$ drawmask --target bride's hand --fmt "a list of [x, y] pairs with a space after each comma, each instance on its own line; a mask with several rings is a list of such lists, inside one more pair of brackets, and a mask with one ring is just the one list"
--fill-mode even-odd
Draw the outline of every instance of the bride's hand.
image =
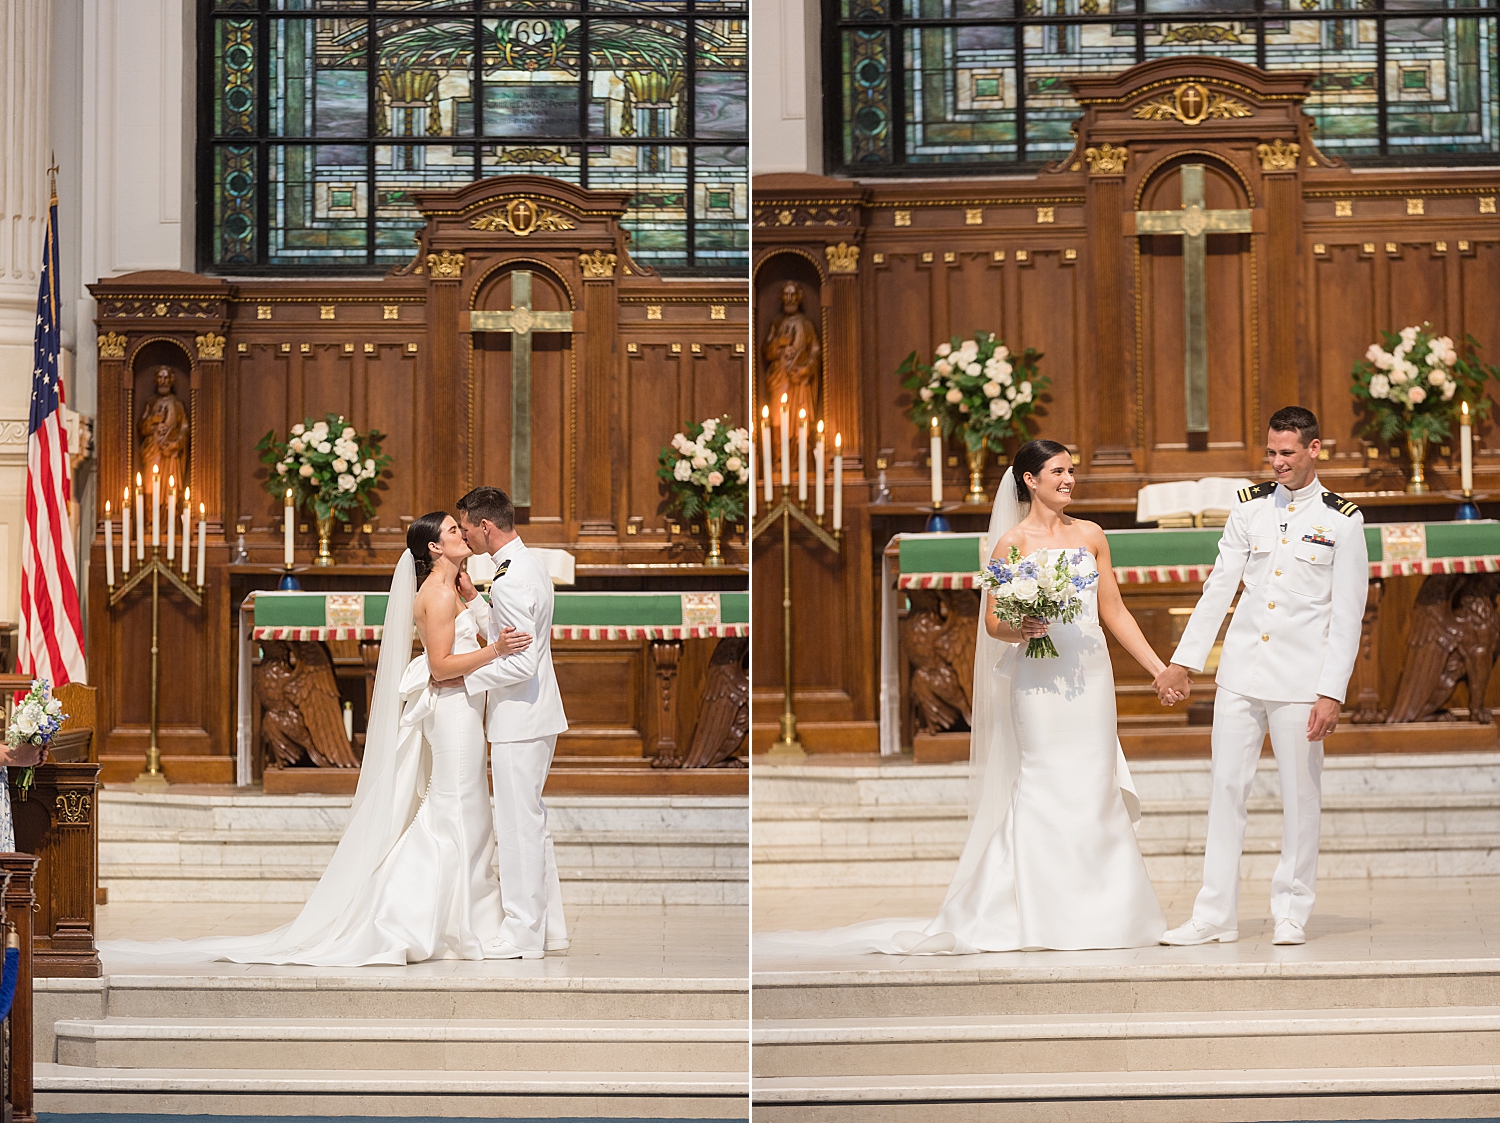
[[479, 595], [471, 579], [465, 570], [460, 569], [457, 575], [456, 586], [459, 596], [466, 605]]
[[496, 651], [496, 657], [503, 657], [526, 650], [531, 644], [534, 637], [530, 634], [517, 631], [514, 627], [508, 626], [502, 629], [498, 639], [491, 645]]
[[1048, 634], [1049, 626], [1048, 622], [1044, 619], [1036, 617], [1025, 617], [1020, 630], [1022, 635], [1027, 640], [1042, 638]]

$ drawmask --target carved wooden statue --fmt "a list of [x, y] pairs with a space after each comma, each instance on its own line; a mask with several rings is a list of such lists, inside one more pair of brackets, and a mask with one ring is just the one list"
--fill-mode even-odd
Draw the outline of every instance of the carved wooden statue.
[[716, 646], [707, 670], [701, 705], [689, 752], [683, 764], [684, 768], [745, 767], [736, 754], [749, 728], [749, 685], [748, 668], [749, 640], [745, 638], [724, 638]]
[[159, 465], [161, 485], [165, 491], [170, 477], [174, 477], [178, 490], [188, 484], [188, 450], [190, 427], [188, 413], [182, 401], [173, 392], [175, 376], [170, 368], [162, 367], [155, 373], [156, 397], [147, 403], [138, 422], [137, 430], [140, 441], [140, 458], [145, 480], [150, 483], [152, 465]]
[[255, 689], [262, 708], [261, 743], [277, 767], [295, 767], [305, 758], [317, 767], [356, 768], [360, 766], [344, 730], [341, 705], [330, 656], [323, 643], [290, 643], [265, 639], [261, 641], [262, 659], [255, 676]]
[[910, 695], [918, 732], [939, 733], [954, 729], [960, 720], [969, 721], [977, 608], [966, 616], [955, 608], [955, 600], [946, 605], [938, 592], [926, 590], [913, 590], [908, 593], [911, 607], [899, 626], [901, 647], [910, 665]]
[[1437, 575], [1429, 577], [1418, 594], [1413, 610], [1407, 640], [1407, 653], [1394, 702], [1386, 720], [1391, 723], [1455, 719], [1444, 707], [1460, 680], [1468, 680], [1470, 719], [1478, 723], [1489, 723], [1494, 719], [1483, 701], [1500, 643], [1500, 619], [1494, 599], [1500, 592], [1500, 575]]
[[817, 396], [821, 371], [821, 347], [816, 326], [802, 311], [803, 298], [800, 285], [789, 280], [781, 289], [782, 311], [771, 323], [764, 345], [767, 387], [773, 415], [778, 409], [781, 395], [787, 393], [789, 416], [792, 424], [796, 425], [800, 409], [806, 409], [810, 428], [817, 415]]

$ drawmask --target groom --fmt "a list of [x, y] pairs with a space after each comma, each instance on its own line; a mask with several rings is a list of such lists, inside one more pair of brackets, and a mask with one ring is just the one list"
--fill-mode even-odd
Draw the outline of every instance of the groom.
[[527, 650], [494, 660], [464, 678], [468, 695], [487, 694], [487, 737], [490, 743], [500, 886], [505, 915], [499, 938], [483, 947], [486, 958], [542, 958], [545, 951], [566, 951], [568, 943], [555, 858], [542, 792], [559, 734], [568, 728], [550, 657], [550, 640], [554, 603], [550, 574], [515, 532], [515, 508], [506, 493], [494, 487], [479, 486], [458, 500], [459, 524], [472, 551], [491, 555], [497, 568], [490, 592], [491, 637], [508, 626], [536, 637]]
[[1278, 767], [1283, 801], [1282, 853], [1270, 885], [1275, 944], [1301, 944], [1314, 901], [1320, 826], [1320, 784], [1324, 739], [1334, 731], [1358, 650], [1368, 584], [1368, 557], [1362, 515], [1354, 504], [1322, 488], [1315, 475], [1321, 443], [1317, 419], [1309, 410], [1293, 406], [1275, 411], [1269, 422], [1267, 457], [1277, 479], [1242, 489], [1222, 535], [1217, 559], [1172, 659], [1153, 682], [1165, 703], [1186, 699], [1190, 689], [1189, 671], [1201, 672], [1242, 579], [1245, 587], [1227, 632], [1218, 671], [1212, 735], [1212, 775], [1203, 883], [1190, 920], [1161, 937], [1165, 945], [1236, 941], [1240, 861], [1246, 825], [1246, 801], [1268, 729]]

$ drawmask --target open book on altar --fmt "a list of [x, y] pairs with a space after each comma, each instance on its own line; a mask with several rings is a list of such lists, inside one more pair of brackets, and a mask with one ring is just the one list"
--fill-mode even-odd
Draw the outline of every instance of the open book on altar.
[[1224, 526], [1236, 500], [1236, 493], [1254, 482], [1247, 478], [1233, 477], [1228, 478], [1210, 477], [1195, 481], [1178, 481], [1148, 485], [1138, 492], [1136, 520], [1142, 523], [1154, 522], [1164, 528]]

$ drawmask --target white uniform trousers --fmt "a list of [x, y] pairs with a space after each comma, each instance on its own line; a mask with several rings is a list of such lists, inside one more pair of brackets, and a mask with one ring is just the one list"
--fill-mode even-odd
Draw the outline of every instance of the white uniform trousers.
[[495, 825], [501, 900], [505, 914], [500, 933], [502, 939], [528, 952], [568, 940], [559, 879], [542, 791], [555, 751], [556, 735], [535, 740], [491, 743]]
[[1282, 853], [1271, 883], [1271, 914], [1274, 921], [1290, 919], [1305, 927], [1314, 903], [1319, 848], [1322, 742], [1309, 742], [1305, 733], [1312, 703], [1267, 701], [1242, 696], [1220, 686], [1217, 691], [1212, 732], [1212, 773], [1203, 884], [1193, 911], [1193, 918], [1221, 928], [1237, 928], [1240, 865], [1247, 819], [1246, 802], [1252, 786], [1265, 735], [1269, 731], [1277, 762], [1283, 801]]

